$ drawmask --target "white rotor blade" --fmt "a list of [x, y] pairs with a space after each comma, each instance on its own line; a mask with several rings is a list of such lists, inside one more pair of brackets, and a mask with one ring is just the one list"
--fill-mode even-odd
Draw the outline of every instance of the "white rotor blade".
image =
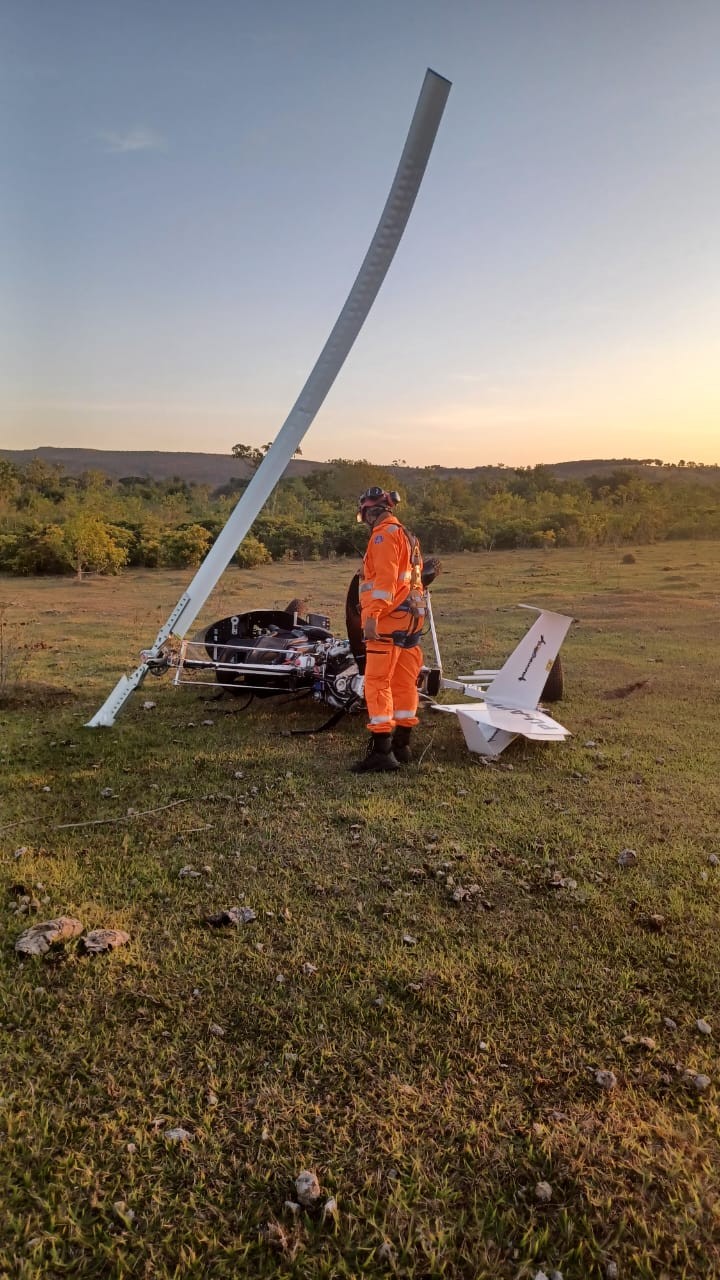
[[419, 189], [451, 86], [449, 81], [429, 69], [425, 76], [398, 168], [377, 228], [359, 272], [328, 339], [297, 400], [275, 440], [189, 586], [159, 632], [147, 658], [129, 677], [123, 676], [102, 707], [88, 723], [88, 727], [110, 726], [134, 690], [141, 684], [169, 635], [185, 635], [274, 489], [321, 406], [341, 368], [375, 300], [400, 241]]

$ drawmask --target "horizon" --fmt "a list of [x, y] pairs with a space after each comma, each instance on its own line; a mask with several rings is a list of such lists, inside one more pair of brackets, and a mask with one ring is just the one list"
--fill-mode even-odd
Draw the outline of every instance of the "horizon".
[[0, 400], [0, 446], [7, 449], [68, 448], [138, 451], [230, 453], [234, 443], [265, 444], [281, 427], [333, 324], [377, 222], [427, 66], [454, 82], [426, 176], [398, 254], [354, 349], [302, 446], [314, 458], [414, 455], [410, 466], [533, 466], [581, 452], [596, 458], [688, 457], [713, 466], [720, 423], [719, 178], [714, 158], [720, 101], [715, 52], [720, 42], [720, 12], [714, 0], [697, 0], [689, 12], [665, 0], [639, 0], [631, 9], [617, 0], [592, 11], [561, 0], [534, 9], [519, 0], [459, 1], [442, 13], [430, 0], [370, 1], [358, 11], [315, 0], [301, 10], [286, 0], [262, 8], [219, 0], [211, 15], [189, 0], [149, 8], [134, 0], [112, 13], [80, 0], [64, 11], [10, 0], [3, 65], [9, 111], [0, 144], [11, 189], [1, 211], [8, 289], [0, 325], [6, 376]]
[[[388, 470], [421, 470], [427, 467], [450, 470], [475, 470], [482, 469], [505, 470], [588, 466], [593, 465], [643, 466], [672, 469], [718, 469], [720, 461], [676, 460], [645, 457], [646, 458], [627, 456], [585, 457], [555, 459], [544, 462], [520, 463], [507, 463], [501, 460], [495, 463], [478, 463], [454, 464], [439, 462], [419, 464], [406, 459], [394, 459], [390, 461], [378, 461], [368, 458], [347, 458], [321, 459], [302, 456], [290, 459], [288, 469], [298, 462], [306, 467], [315, 465], [326, 466], [341, 462], [356, 464], [366, 463], [370, 466]], [[0, 458], [13, 453], [79, 452], [119, 455], [182, 456], [201, 459], [222, 459], [246, 467], [245, 461], [228, 454], [209, 451], [170, 449], [102, 449], [94, 446], [42, 445], [11, 450], [0, 446]]]

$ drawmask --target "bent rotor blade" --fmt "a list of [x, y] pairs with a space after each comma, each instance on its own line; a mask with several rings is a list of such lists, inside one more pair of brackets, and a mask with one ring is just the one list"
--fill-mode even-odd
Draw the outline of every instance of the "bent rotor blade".
[[386, 275], [400, 241], [420, 187], [451, 86], [450, 82], [435, 72], [427, 70], [399, 164], [380, 221], [359, 272], [332, 331], [297, 400], [270, 449], [188, 587], [158, 634], [146, 661], [128, 677], [123, 676], [99, 711], [87, 723], [87, 727], [110, 726], [132, 693], [144, 680], [153, 658], [158, 659], [163, 644], [172, 634], [185, 635], [277, 484], [329, 392], [369, 312]]

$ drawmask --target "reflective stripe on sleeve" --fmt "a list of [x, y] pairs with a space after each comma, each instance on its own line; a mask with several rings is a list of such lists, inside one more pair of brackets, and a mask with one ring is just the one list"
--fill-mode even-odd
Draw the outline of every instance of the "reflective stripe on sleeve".
[[360, 587], [360, 594], [372, 590], [374, 586], [374, 581], [368, 581], [362, 583]]
[[373, 589], [371, 598], [387, 601], [391, 601], [393, 597], [393, 592], [379, 589]]

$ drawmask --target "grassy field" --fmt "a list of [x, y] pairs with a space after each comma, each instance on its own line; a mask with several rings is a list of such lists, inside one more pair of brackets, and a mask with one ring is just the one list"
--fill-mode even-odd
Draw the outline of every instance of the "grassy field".
[[[720, 1276], [720, 928], [720, 736], [717, 707], [718, 543], [637, 548], [633, 564], [612, 550], [449, 556], [433, 596], [448, 672], [502, 660], [528, 623], [515, 602], [541, 603], [577, 617], [564, 649], [568, 693], [554, 713], [575, 735], [565, 746], [514, 745], [492, 766], [468, 755], [454, 720], [427, 713], [417, 735], [422, 760], [399, 775], [359, 778], [346, 771], [365, 746], [358, 718], [312, 740], [286, 734], [324, 718], [312, 705], [250, 707], [149, 679], [112, 731], [81, 727], [169, 612], [188, 581], [183, 572], [127, 573], [119, 579], [0, 581], [6, 637], [43, 646], [20, 655], [23, 685], [0, 701], [0, 842], [3, 948], [0, 1110], [1, 1277], [343, 1277], [387, 1275], [495, 1280], [548, 1276], [665, 1280]], [[203, 618], [305, 595], [341, 627], [344, 586], [354, 565], [339, 562], [228, 572]], [[12, 944], [29, 922], [62, 914], [131, 933], [130, 944], [108, 956], [82, 957], [74, 945], [22, 961]], [[337, 1212], [292, 1215], [295, 1177], [313, 1169]], [[205, 925], [204, 914], [241, 903], [257, 911], [256, 922], [226, 931]], [[16, 913], [23, 896], [37, 899], [35, 917]], [[614, 1088], [597, 1083], [597, 1071], [613, 1072]], [[617, 864], [624, 849], [636, 851], [635, 865]]]

